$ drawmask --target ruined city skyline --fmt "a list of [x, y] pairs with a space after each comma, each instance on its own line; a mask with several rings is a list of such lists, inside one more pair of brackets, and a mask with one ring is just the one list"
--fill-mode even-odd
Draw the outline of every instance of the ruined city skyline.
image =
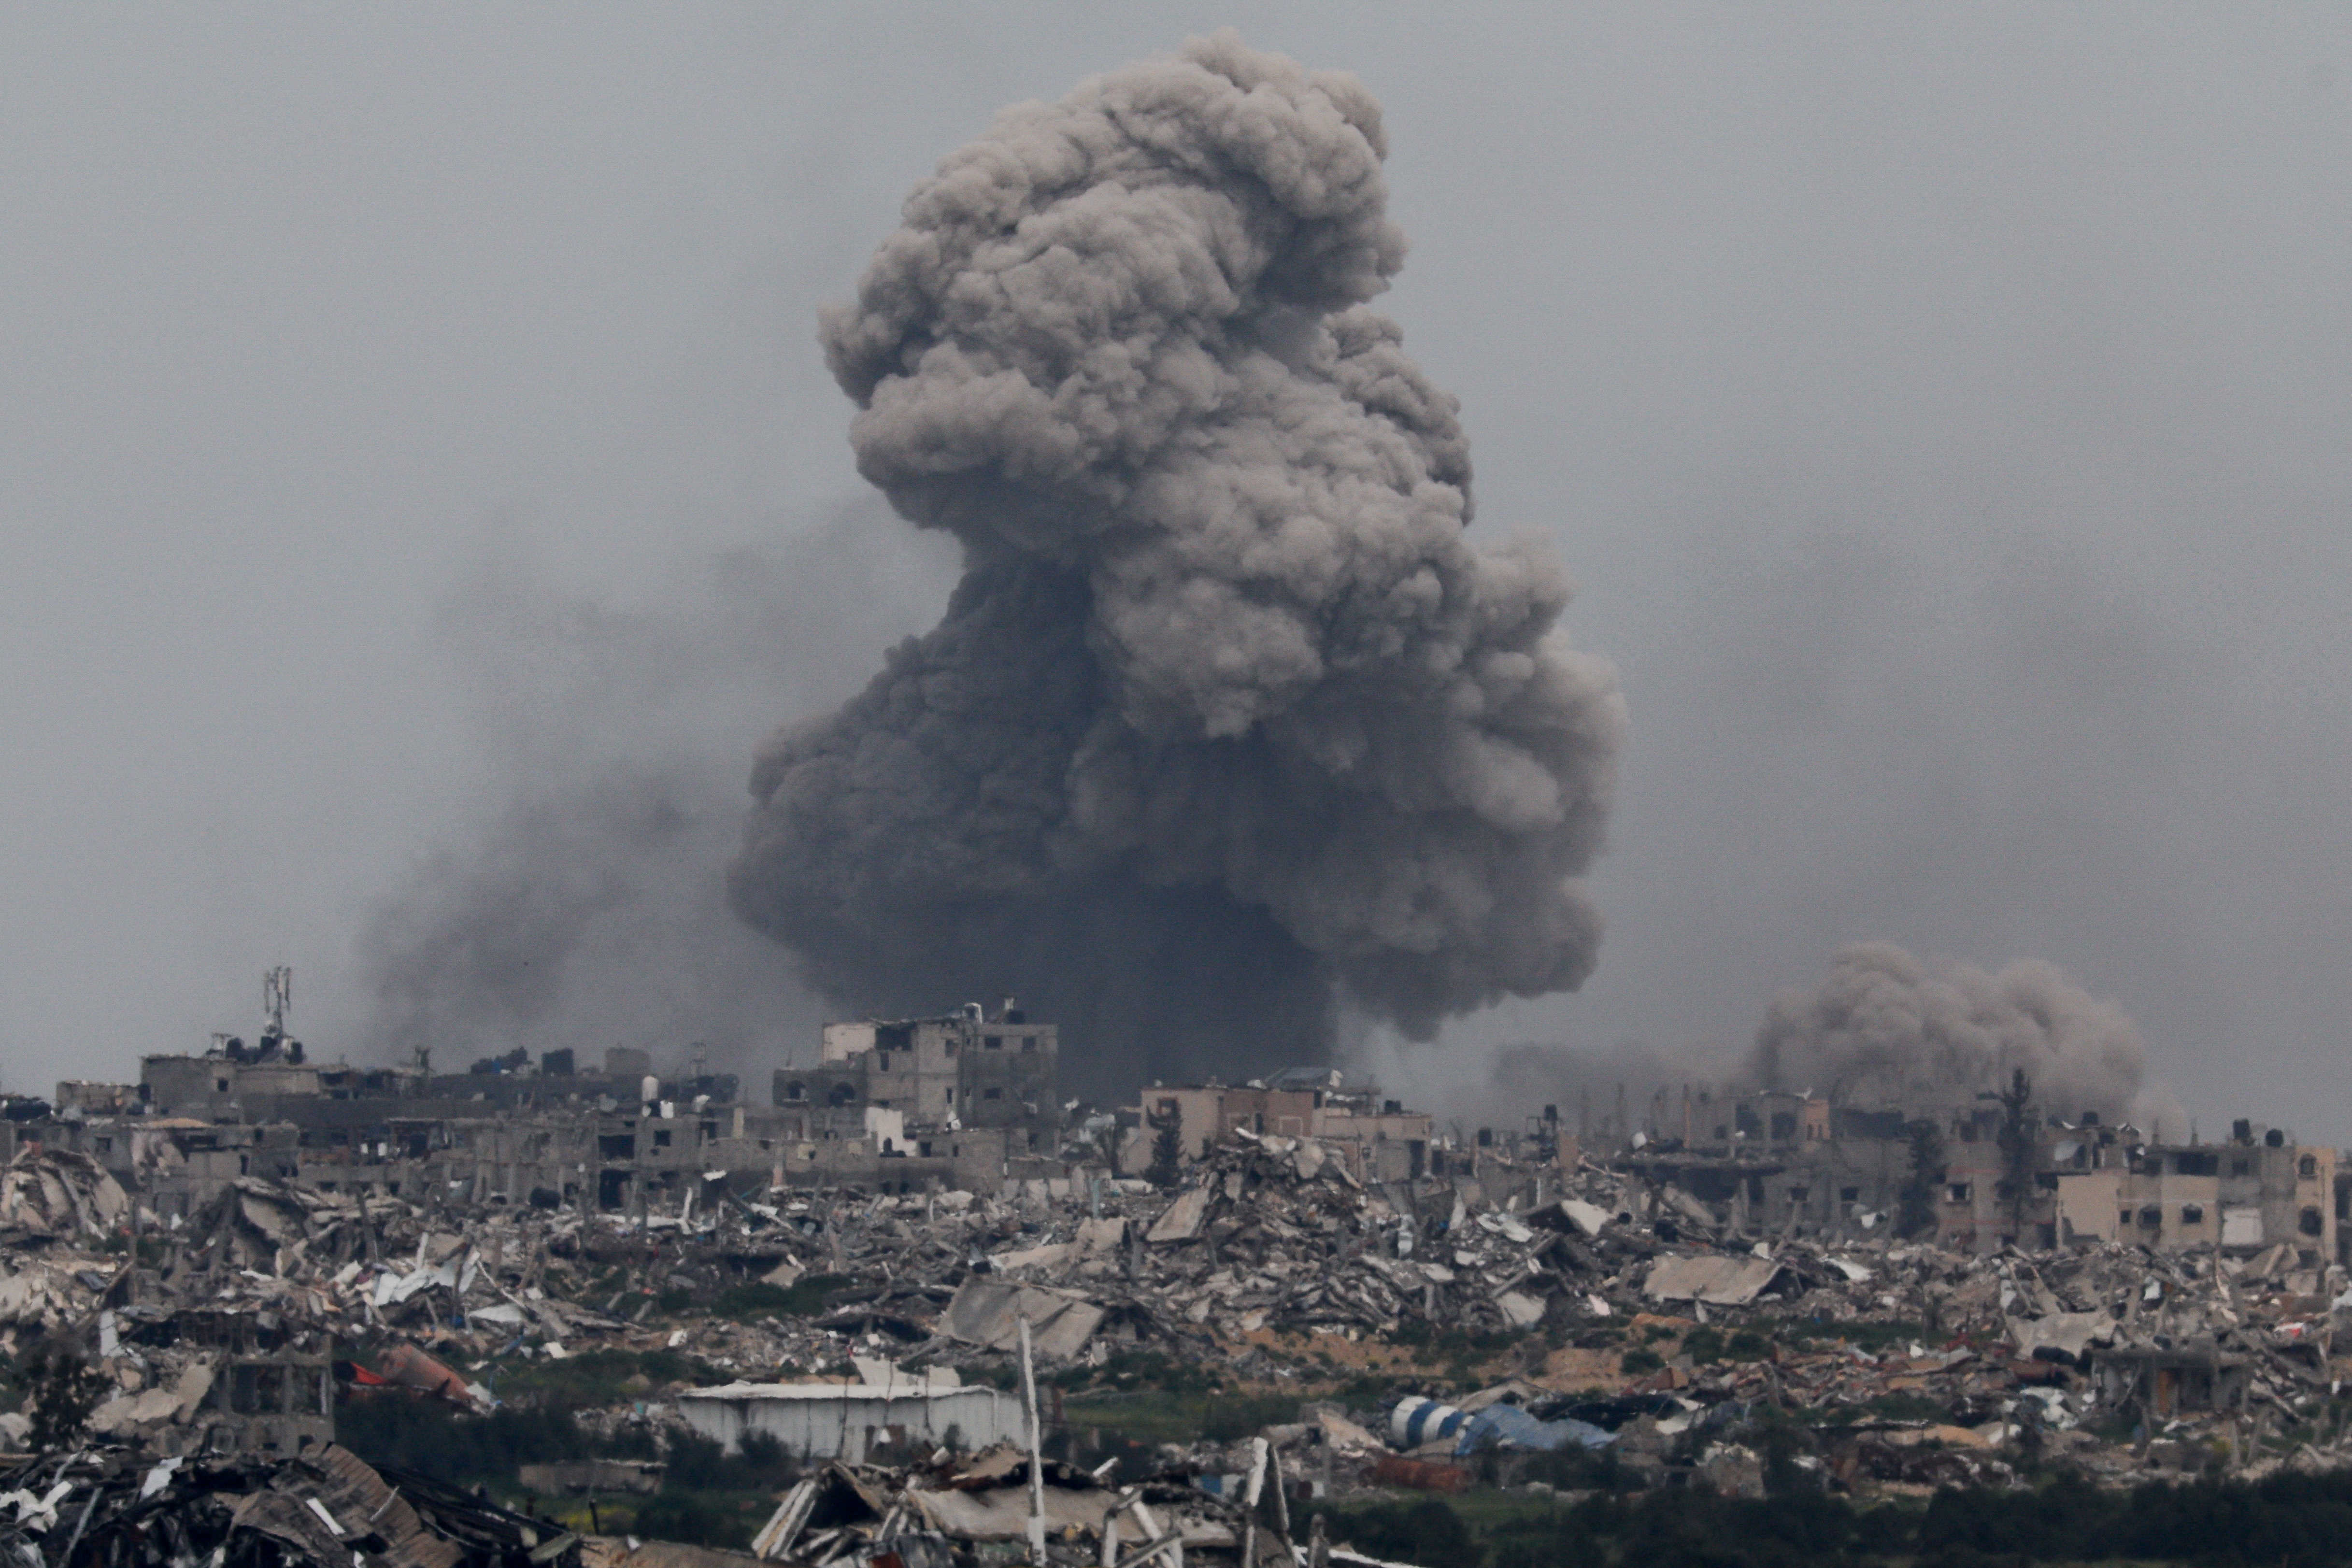
[[[1634, 723], [1594, 896], [1612, 921], [1594, 977], [1573, 1000], [1496, 1008], [1417, 1052], [1343, 1016], [1342, 1052], [1432, 1104], [1500, 1098], [1517, 1043], [1738, 1056], [1769, 1001], [1863, 941], [1985, 971], [2045, 961], [2135, 1021], [2155, 1076], [2210, 1128], [2259, 1080], [2317, 1138], [2352, 1141], [2342, 888], [2352, 816], [2330, 740], [2343, 729], [2346, 302], [2333, 256], [2347, 199], [2347, 23], [2315, 13], [1707, 15], [1673, 10], [1430, 20], [1183, 7], [992, 23], [918, 8], [831, 19], [708, 10], [666, 28], [603, 13], [553, 40], [524, 16], [309, 17], [255, 48], [255, 19], [18, 16], [5, 23], [10, 192], [30, 240], [5, 259], [12, 583], [9, 999], [0, 1022], [6, 1085], [41, 1089], [90, 1049], [182, 1047], [246, 1011], [251, 973], [292, 961], [321, 1042], [385, 1041], [419, 1018], [489, 1046], [668, 1031], [751, 1058], [822, 1016], [720, 900], [754, 734], [848, 699], [893, 640], [936, 623], [958, 569], [864, 498], [812, 340], [817, 303], [842, 296], [917, 177], [995, 111], [1232, 20], [1251, 46], [1356, 72], [1385, 107], [1391, 215], [1416, 247], [1382, 304], [1475, 437], [1482, 520], [1549, 521], [1580, 584], [1569, 628], [1620, 666]], [[448, 941], [451, 911], [498, 910], [509, 945]]]

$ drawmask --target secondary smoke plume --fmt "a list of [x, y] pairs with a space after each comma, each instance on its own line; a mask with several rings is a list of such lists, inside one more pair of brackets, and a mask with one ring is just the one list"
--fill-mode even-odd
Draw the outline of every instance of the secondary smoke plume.
[[738, 912], [798, 953], [810, 982], [842, 1005], [892, 1012], [1014, 992], [1068, 1028], [1085, 1088], [1132, 1089], [1133, 1075], [1249, 1071], [1328, 1053], [1341, 998], [1416, 1037], [1492, 999], [1572, 989], [1592, 970], [1601, 923], [1578, 879], [1600, 847], [1623, 716], [1611, 666], [1571, 650], [1556, 626], [1570, 585], [1543, 547], [1472, 545], [1468, 454], [1455, 406], [1402, 353], [1398, 327], [1363, 307], [1402, 264], [1404, 238], [1386, 215], [1380, 109], [1357, 79], [1250, 51], [1226, 33], [1083, 84], [1058, 104], [1013, 107], [915, 189], [849, 305], [823, 319], [828, 364], [860, 410], [851, 428], [860, 468], [908, 520], [961, 541], [967, 572], [938, 628], [897, 648], [863, 694], [832, 715], [778, 732], [757, 760], [749, 837], [730, 881]]
[[2109, 1119], [2128, 1117], [2145, 1128], [2167, 1118], [2176, 1137], [2186, 1131], [2178, 1108], [2161, 1088], [2147, 1083], [2147, 1049], [2134, 1022], [2115, 1005], [2093, 996], [2048, 963], [2019, 960], [1993, 973], [1961, 963], [1933, 968], [1891, 943], [1865, 943], [1840, 950], [1819, 986], [1777, 994], [1759, 1035], [1751, 1066], [1762, 1088], [1814, 1091], [1848, 1104], [1918, 1107], [2000, 1088], [2019, 1068], [2032, 1080], [2037, 1101], [2067, 1119], [2092, 1110]]

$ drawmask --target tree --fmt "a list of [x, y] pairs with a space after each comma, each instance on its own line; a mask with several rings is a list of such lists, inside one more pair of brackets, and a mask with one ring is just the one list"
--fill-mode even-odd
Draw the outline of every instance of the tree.
[[2029, 1118], [2032, 1085], [2022, 1068], [2014, 1069], [2010, 1084], [1998, 1096], [2004, 1113], [1998, 1141], [2003, 1156], [2004, 1173], [1996, 1189], [2008, 1208], [2011, 1238], [2022, 1239], [2025, 1206], [2032, 1193], [2034, 1142]]
[[60, 1354], [51, 1358], [35, 1358], [26, 1364], [31, 1394], [27, 1444], [31, 1451], [47, 1454], [70, 1450], [110, 1384], [109, 1379], [75, 1356]]
[[1164, 1188], [1175, 1186], [1181, 1179], [1183, 1148], [1181, 1115], [1172, 1112], [1150, 1118], [1155, 1130], [1151, 1160], [1145, 1175], [1154, 1185]]
[[1933, 1230], [1936, 1224], [1936, 1192], [1945, 1174], [1944, 1145], [1940, 1131], [1934, 1120], [1923, 1119], [1911, 1122], [1906, 1130], [1909, 1143], [1908, 1178], [1898, 1193], [1899, 1205], [1895, 1232], [1906, 1240]]

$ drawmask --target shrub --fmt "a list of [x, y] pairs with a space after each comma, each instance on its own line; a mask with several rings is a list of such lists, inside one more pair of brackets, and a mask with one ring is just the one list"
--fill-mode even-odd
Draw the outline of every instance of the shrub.
[[644, 1538], [713, 1547], [740, 1546], [731, 1515], [713, 1500], [688, 1493], [666, 1489], [637, 1507], [632, 1532]]
[[1327, 1531], [1333, 1542], [1344, 1542], [1372, 1557], [1420, 1563], [1468, 1565], [1478, 1563], [1481, 1556], [1465, 1523], [1451, 1506], [1433, 1497], [1407, 1502], [1386, 1504], [1345, 1513], [1320, 1509], [1314, 1511], [1327, 1513]]
[[111, 1381], [78, 1357], [62, 1354], [50, 1358], [35, 1358], [26, 1364], [30, 1394], [28, 1445], [34, 1451], [45, 1454], [70, 1449], [100, 1403], [112, 1386]]
[[823, 1314], [830, 1293], [852, 1282], [847, 1277], [823, 1274], [807, 1276], [787, 1289], [760, 1280], [730, 1287], [715, 1297], [710, 1309], [713, 1315], [740, 1321], [767, 1316], [814, 1317]]
[[463, 1487], [511, 1481], [521, 1464], [591, 1458], [592, 1445], [568, 1410], [506, 1405], [483, 1415], [464, 1415], [434, 1400], [400, 1390], [382, 1390], [346, 1399], [338, 1408], [337, 1435], [339, 1443], [371, 1464], [388, 1464]]

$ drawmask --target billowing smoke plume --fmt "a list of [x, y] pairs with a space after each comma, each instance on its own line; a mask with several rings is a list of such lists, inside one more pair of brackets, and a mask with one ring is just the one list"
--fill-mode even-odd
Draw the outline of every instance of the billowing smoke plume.
[[1058, 104], [1016, 106], [917, 187], [848, 306], [824, 319], [827, 362], [859, 409], [851, 435], [861, 469], [907, 518], [961, 541], [967, 573], [938, 628], [897, 648], [864, 693], [830, 717], [780, 731], [756, 763], [753, 819], [730, 885], [740, 915], [795, 951], [815, 987], [845, 1006], [908, 1011], [1013, 992], [1067, 1028], [1085, 1088], [1132, 1091], [1134, 1076], [1256, 1070], [1327, 1053], [1341, 998], [1416, 1037], [1489, 1000], [1574, 988], [1592, 969], [1601, 923], [1578, 880], [1600, 846], [1623, 716], [1611, 666], [1572, 651], [1556, 626], [1570, 587], [1549, 552], [1528, 542], [1485, 552], [1469, 542], [1469, 460], [1454, 403], [1404, 355], [1396, 326], [1363, 307], [1402, 264], [1404, 238], [1386, 216], [1380, 110], [1356, 79], [1248, 51], [1229, 33], [1087, 82]]
[[2035, 961], [2017, 961], [1992, 973], [1961, 963], [1933, 968], [1892, 944], [1867, 942], [1839, 951], [1820, 985], [1777, 994], [1759, 1035], [1751, 1068], [1761, 1087], [1819, 1092], [1843, 1103], [1927, 1110], [2002, 1087], [2019, 1068], [2032, 1079], [2037, 1102], [2065, 1119], [2094, 1110], [2108, 1120], [2128, 1117], [2145, 1129], [2164, 1119], [2176, 1137], [2187, 1127], [2169, 1094], [2147, 1081], [2147, 1049], [2134, 1022], [2115, 1005], [2093, 996], [2052, 965]]

